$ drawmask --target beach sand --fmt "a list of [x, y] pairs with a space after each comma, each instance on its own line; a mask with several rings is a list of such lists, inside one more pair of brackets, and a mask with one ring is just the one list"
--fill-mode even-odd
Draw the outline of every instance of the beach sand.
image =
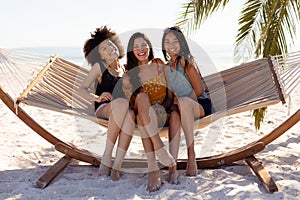
[[[123, 173], [120, 181], [113, 181], [108, 177], [98, 177], [98, 168], [82, 162], [74, 161], [45, 189], [36, 188], [34, 184], [47, 169], [64, 155], [55, 150], [53, 146], [30, 129], [20, 120], [0, 101], [0, 155], [1, 159], [0, 166], [0, 199], [215, 199], [263, 199], [267, 200], [282, 199], [300, 199], [300, 122], [270, 144], [261, 152], [256, 155], [277, 184], [279, 191], [273, 194], [268, 193], [262, 184], [247, 165], [242, 161], [230, 166], [225, 166], [215, 169], [201, 169], [196, 177], [184, 177], [184, 170], [180, 170], [179, 185], [171, 185], [166, 181], [167, 171], [162, 170], [163, 184], [159, 191], [151, 193], [146, 191], [147, 177], [145, 170], [129, 169]], [[285, 105], [279, 104], [269, 106], [261, 129], [257, 132], [254, 127], [250, 111], [227, 117], [202, 130], [196, 132], [196, 142], [197, 156], [206, 156], [228, 151], [256, 140], [274, 129], [299, 109], [300, 101], [300, 85], [292, 92], [291, 97]], [[101, 154], [105, 141], [105, 130], [97, 125], [90, 122], [61, 114], [25, 106], [25, 110], [47, 129], [61, 139], [89, 149], [95, 153]], [[127, 156], [134, 158], [142, 154], [141, 142], [139, 138], [134, 138]], [[180, 157], [184, 158], [186, 153], [184, 140], [182, 140], [180, 151]]]

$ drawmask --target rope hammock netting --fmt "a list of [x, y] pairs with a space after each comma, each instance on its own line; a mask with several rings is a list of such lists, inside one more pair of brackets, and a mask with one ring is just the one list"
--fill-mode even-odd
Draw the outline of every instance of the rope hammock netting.
[[[93, 103], [86, 100], [77, 94], [78, 89], [81, 83], [87, 75], [88, 69], [79, 66], [56, 56], [48, 57], [43, 55], [24, 52], [0, 49], [0, 68], [1, 72], [0, 83], [1, 87], [14, 99], [17, 104], [21, 103], [87, 118], [107, 128], [107, 120], [97, 119], [94, 115], [94, 110]], [[274, 104], [281, 101], [285, 104], [285, 99], [297, 85], [300, 81], [299, 77], [300, 71], [300, 52], [290, 53], [290, 54], [258, 59], [254, 61], [247, 63], [216, 73], [204, 77], [205, 81], [208, 86], [213, 104], [216, 111], [213, 115], [206, 117], [195, 122], [195, 127], [199, 129], [220, 118], [221, 117]], [[92, 93], [94, 88], [89, 88]]]
[[[23, 104], [42, 108], [85, 118], [94, 122], [107, 129], [108, 121], [105, 119], [99, 119], [94, 116], [94, 103], [88, 101], [80, 96], [77, 91], [81, 83], [85, 78], [89, 71], [86, 67], [82, 67], [56, 56], [48, 56], [26, 52], [16, 51], [4, 49], [0, 49], [0, 68], [1, 72], [0, 87], [13, 98], [15, 107]], [[275, 104], [281, 101], [285, 104], [285, 99], [297, 85], [300, 81], [300, 52], [296, 52], [285, 55], [263, 58], [215, 73], [209, 75], [204, 78], [210, 92], [209, 94], [213, 103], [215, 111], [212, 115], [196, 120], [194, 124], [196, 130], [207, 126], [223, 117], [242, 112]], [[166, 126], [159, 131], [161, 135], [166, 136], [168, 128]], [[219, 134], [210, 134], [212, 138], [207, 137], [206, 140], [214, 140]], [[91, 87], [89, 92], [94, 93], [94, 88]], [[139, 135], [138, 129], [135, 129], [135, 135]], [[201, 153], [207, 150], [204, 145]], [[214, 142], [205, 142], [209, 146]]]

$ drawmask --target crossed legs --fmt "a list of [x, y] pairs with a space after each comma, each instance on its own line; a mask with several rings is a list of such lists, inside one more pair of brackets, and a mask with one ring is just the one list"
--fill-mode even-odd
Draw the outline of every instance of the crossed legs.
[[144, 93], [138, 93], [136, 100], [136, 106], [138, 111], [137, 120], [138, 125], [142, 136], [142, 140], [148, 163], [148, 184], [147, 188], [150, 192], [158, 190], [161, 186], [161, 181], [159, 168], [156, 161], [155, 155], [157, 156], [160, 162], [164, 165], [171, 167], [176, 165], [175, 161], [171, 154], [166, 150], [162, 141], [158, 133], [159, 131], [156, 113], [152, 108], [149, 99], [148, 95]]

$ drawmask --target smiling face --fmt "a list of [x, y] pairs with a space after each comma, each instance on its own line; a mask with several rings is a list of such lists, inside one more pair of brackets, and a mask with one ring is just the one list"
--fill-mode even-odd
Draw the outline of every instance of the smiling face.
[[148, 63], [149, 59], [149, 53], [150, 49], [148, 44], [146, 40], [144, 38], [140, 37], [139, 37], [135, 39], [133, 45], [133, 52], [135, 57], [137, 58], [139, 65]]
[[178, 38], [177, 38], [173, 32], [170, 32], [166, 34], [164, 42], [164, 49], [166, 50], [170, 57], [175, 57], [179, 54], [180, 50], [180, 46]]
[[100, 55], [101, 59], [105, 60], [106, 63], [109, 64], [118, 59], [119, 55], [120, 55], [119, 51], [117, 47], [111, 40], [107, 39], [108, 40], [105, 40], [99, 44], [98, 51]]

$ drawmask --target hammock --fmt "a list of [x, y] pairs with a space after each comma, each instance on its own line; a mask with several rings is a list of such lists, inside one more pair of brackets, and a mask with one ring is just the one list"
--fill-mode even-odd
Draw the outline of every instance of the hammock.
[[[74, 115], [86, 118], [98, 123], [102, 126], [107, 127], [107, 120], [96, 118], [94, 114], [93, 102], [90, 102], [78, 95], [77, 91], [81, 83], [87, 75], [88, 69], [81, 67], [61, 58], [55, 56], [48, 58], [44, 56], [22, 52], [0, 49], [1, 75], [1, 87], [13, 97], [16, 104], [20, 103]], [[300, 81], [299, 76], [300, 71], [299, 64], [300, 51], [291, 54], [260, 59], [247, 63], [204, 77], [210, 91], [210, 96], [216, 111], [213, 115], [197, 120], [195, 124], [196, 129], [202, 128], [221, 117], [278, 103], [280, 100], [285, 104], [285, 99]], [[94, 88], [90, 88], [90, 92], [94, 93]]]
[[[60, 140], [43, 128], [22, 110], [21, 105], [24, 104], [43, 108], [82, 117], [97, 123], [104, 127], [107, 127], [107, 120], [101, 119], [95, 117], [93, 103], [86, 100], [80, 96], [77, 92], [80, 85], [87, 75], [89, 70], [72, 63], [57, 56], [48, 57], [48, 56], [4, 49], [0, 49], [0, 96], [3, 102], [22, 120], [29, 126], [48, 141], [54, 145], [56, 149], [67, 155], [54, 165], [36, 184], [42, 188], [46, 187], [51, 181], [73, 158], [97, 165], [99, 165], [101, 159], [90, 152]], [[204, 77], [205, 81], [208, 86], [210, 93], [209, 93], [216, 112], [209, 116], [199, 119], [195, 121], [195, 129], [200, 129], [221, 118], [222, 117], [275, 104], [281, 101], [285, 104], [285, 99], [300, 82], [300, 52], [295, 52], [284, 55], [274, 56], [259, 59], [216, 73]], [[197, 159], [198, 167], [213, 167], [231, 163], [237, 160], [247, 158], [246, 162], [257, 171], [253, 164], [257, 164], [258, 161], [252, 159], [254, 154], [263, 149], [265, 145], [275, 139], [285, 131], [274, 134], [270, 133], [271, 137], [266, 137], [261, 140], [231, 152], [220, 155], [207, 158], [201, 158]], [[129, 159], [124, 161], [124, 166], [140, 166], [145, 167], [145, 160]], [[299, 109], [295, 116], [291, 117], [293, 122], [286, 127], [290, 127], [299, 121]], [[185, 168], [186, 160], [178, 160], [178, 168]], [[267, 189], [276, 191], [277, 187], [269, 183]], [[90, 87], [90, 92], [94, 92], [94, 88]], [[166, 132], [166, 126], [161, 132]]]

